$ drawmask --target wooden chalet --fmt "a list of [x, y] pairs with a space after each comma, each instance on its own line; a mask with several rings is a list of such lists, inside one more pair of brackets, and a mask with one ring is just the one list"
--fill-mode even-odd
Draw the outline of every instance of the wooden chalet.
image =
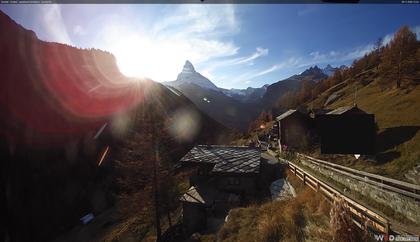
[[218, 212], [226, 212], [229, 208], [237, 206], [246, 201], [254, 199], [258, 190], [260, 176], [261, 154], [260, 148], [250, 147], [240, 147], [207, 145], [197, 145], [181, 159], [182, 166], [192, 166], [197, 168], [197, 172], [190, 178], [190, 188], [180, 199], [183, 204], [183, 221], [184, 227], [187, 233], [192, 233], [205, 228], [208, 214]]
[[278, 140], [280, 152], [286, 149], [294, 149], [299, 148], [305, 145], [308, 141], [312, 126], [313, 128], [312, 121], [309, 116], [303, 113], [298, 110], [291, 109], [277, 117], [276, 120], [278, 128]]
[[369, 114], [354, 105], [355, 106], [348, 106], [340, 107], [324, 114], [315, 116], [316, 130], [320, 138], [321, 149], [321, 153], [326, 154], [374, 154], [375, 138], [376, 135], [375, 130], [375, 118], [373, 114]]

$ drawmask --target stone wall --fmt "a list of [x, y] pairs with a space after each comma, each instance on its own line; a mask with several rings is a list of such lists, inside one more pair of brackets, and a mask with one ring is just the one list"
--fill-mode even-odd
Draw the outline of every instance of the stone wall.
[[413, 198], [408, 197], [388, 190], [382, 189], [380, 187], [374, 186], [366, 182], [358, 180], [329, 169], [322, 167], [316, 165], [310, 162], [301, 160], [301, 164], [305, 166], [310, 168], [323, 175], [330, 178], [336, 182], [346, 187], [344, 193], [346, 196], [352, 193], [349, 191], [354, 191], [359, 193], [366, 197], [367, 197], [389, 207], [396, 212], [401, 214], [411, 221], [416, 222], [420, 221], [420, 201], [417, 201]]

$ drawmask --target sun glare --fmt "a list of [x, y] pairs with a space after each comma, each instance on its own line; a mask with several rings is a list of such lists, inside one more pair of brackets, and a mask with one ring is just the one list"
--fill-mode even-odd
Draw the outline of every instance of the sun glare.
[[179, 73], [186, 58], [185, 53], [187, 53], [186, 46], [175, 41], [155, 41], [146, 37], [132, 36], [128, 38], [121, 38], [119, 42], [114, 45], [113, 52], [116, 57], [118, 66], [121, 72], [125, 75], [131, 77], [149, 78], [159, 82], [166, 81], [171, 81], [176, 79], [178, 73]]

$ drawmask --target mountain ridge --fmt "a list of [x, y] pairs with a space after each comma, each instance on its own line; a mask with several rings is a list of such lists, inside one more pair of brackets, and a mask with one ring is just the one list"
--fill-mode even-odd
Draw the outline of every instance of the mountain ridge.
[[[4, 205], [0, 209], [0, 223], [5, 226], [1, 228], [11, 241], [50, 241], [61, 234], [80, 224], [80, 218], [88, 212], [100, 215], [117, 204], [114, 197], [122, 190], [121, 181], [127, 178], [125, 172], [115, 170], [117, 166], [128, 166], [135, 161], [137, 169], [151, 166], [153, 159], [145, 159], [145, 153], [156, 149], [150, 138], [154, 124], [160, 128], [158, 133], [160, 154], [167, 161], [180, 158], [196, 143], [220, 143], [227, 140], [224, 135], [232, 131], [202, 112], [184, 95], [174, 93], [163, 85], [149, 80], [133, 80], [120, 73], [112, 54], [94, 49], [81, 49], [62, 44], [39, 40], [33, 31], [28, 31], [0, 10], [0, 28], [5, 38], [0, 38], [0, 49], [2, 84], [0, 91], [0, 164], [0, 203]], [[152, 185], [149, 169], [141, 184]], [[146, 203], [151, 190], [138, 188], [147, 197], [141, 202]], [[185, 116], [188, 124], [195, 123], [186, 127]], [[138, 181], [138, 175], [133, 180]]]
[[261, 103], [268, 109], [274, 107], [282, 96], [288, 92], [296, 91], [302, 86], [303, 82], [307, 82], [314, 83], [320, 80], [324, 79], [328, 77], [317, 65], [309, 68], [299, 74], [294, 75], [290, 77], [276, 82], [267, 87], [267, 91], [262, 98]]
[[165, 86], [166, 85], [177, 87], [178, 86], [185, 83], [195, 84], [201, 87], [214, 90], [219, 90], [219, 89], [215, 84], [195, 70], [194, 66], [192, 64], [189, 60], [186, 60], [182, 70], [178, 75], [176, 81], [164, 82]]
[[245, 89], [226, 89], [218, 87], [207, 78], [196, 71], [192, 63], [187, 60], [183, 68], [175, 81], [162, 83], [177, 89], [193, 101], [193, 103], [205, 113], [216, 120], [230, 127], [242, 130], [246, 130], [253, 119], [255, 119], [262, 110], [268, 110], [274, 107], [284, 94], [298, 90], [306, 81], [309, 85], [313, 85], [318, 81], [330, 77], [325, 72], [334, 72], [340, 69], [328, 65], [322, 69], [315, 65], [308, 68], [300, 73], [278, 81], [271, 84], [266, 84], [259, 88], [249, 87]]

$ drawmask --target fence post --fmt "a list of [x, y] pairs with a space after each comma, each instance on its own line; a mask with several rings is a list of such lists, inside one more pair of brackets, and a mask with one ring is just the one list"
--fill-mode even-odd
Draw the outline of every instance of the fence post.
[[387, 237], [389, 236], [390, 232], [390, 226], [389, 221], [386, 221], [385, 226], [385, 233]]

